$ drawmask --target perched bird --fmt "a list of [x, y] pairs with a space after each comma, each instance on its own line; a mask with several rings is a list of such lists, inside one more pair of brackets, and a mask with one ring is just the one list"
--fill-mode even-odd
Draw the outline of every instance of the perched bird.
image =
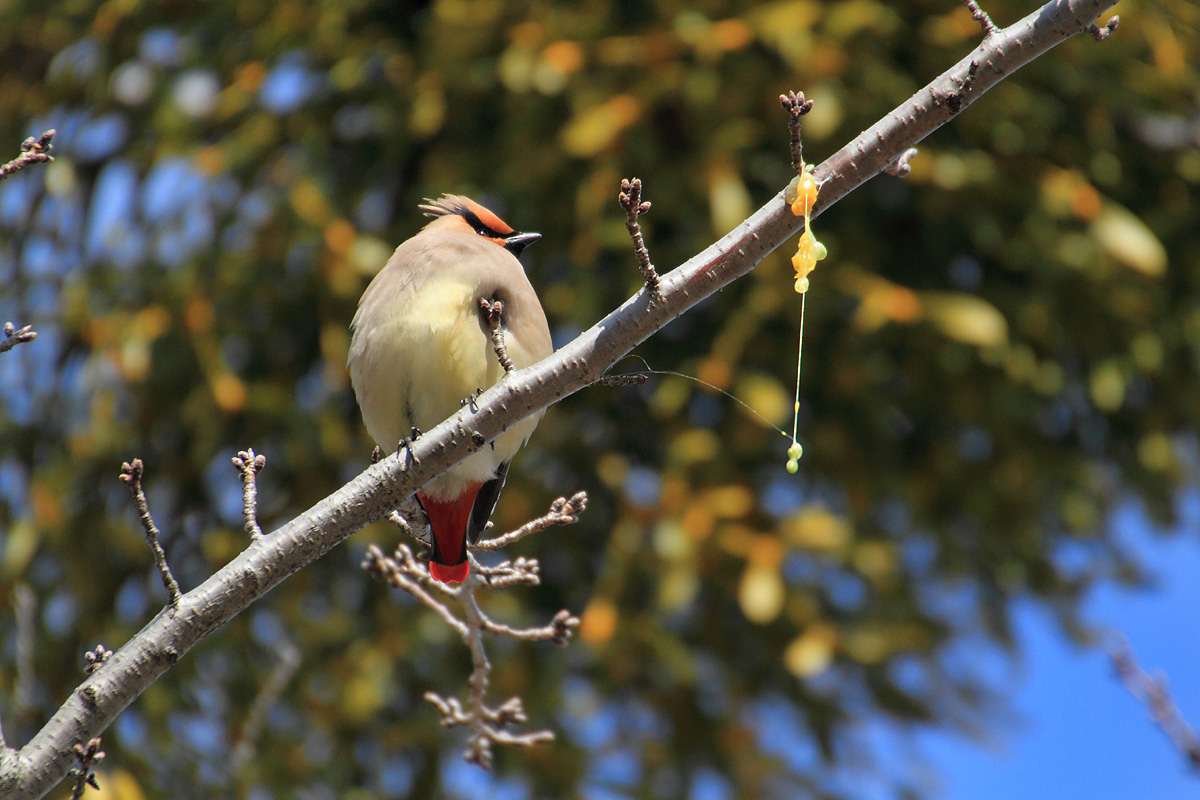
[[[429, 430], [459, 410], [464, 400], [498, 382], [505, 373], [493, 346], [491, 322], [480, 301], [501, 301], [504, 343], [515, 368], [527, 367], [553, 352], [545, 314], [517, 256], [541, 234], [517, 232], [481, 205], [464, 196], [446, 195], [419, 206], [431, 220], [418, 234], [401, 244], [364, 292], [355, 315], [348, 363], [353, 387], [367, 430], [381, 448], [391, 450], [414, 429]], [[541, 414], [526, 418], [419, 491], [417, 498], [429, 520], [432, 533], [430, 573], [437, 581], [461, 583], [469, 573], [466, 544], [476, 542], [494, 509], [514, 454], [530, 437]]]

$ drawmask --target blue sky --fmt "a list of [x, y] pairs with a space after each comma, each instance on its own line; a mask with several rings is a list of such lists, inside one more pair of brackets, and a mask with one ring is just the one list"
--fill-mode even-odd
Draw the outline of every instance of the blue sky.
[[[1064, 640], [1050, 614], [1028, 603], [1015, 606], [1015, 625], [1023, 654], [1011, 684], [1011, 701], [1020, 716], [986, 745], [939, 735], [921, 735], [922, 749], [941, 775], [938, 797], [973, 800], [1052, 799], [1123, 800], [1200, 798], [1200, 774], [1189, 771], [1185, 760], [1116, 678], [1105, 652], [1078, 649]], [[1200, 493], [1182, 497], [1179, 535], [1165, 538], [1153, 531], [1135, 507], [1124, 507], [1114, 520], [1123, 539], [1136, 551], [1156, 579], [1154, 587], [1135, 591], [1103, 586], [1091, 592], [1085, 604], [1085, 618], [1094, 625], [1122, 632], [1128, 640], [1143, 670], [1165, 673], [1178, 706], [1192, 724], [1200, 723], [1200, 540]]]

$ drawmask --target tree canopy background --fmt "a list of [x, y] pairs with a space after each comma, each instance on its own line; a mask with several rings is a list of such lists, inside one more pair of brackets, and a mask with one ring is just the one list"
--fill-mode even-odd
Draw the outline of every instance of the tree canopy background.
[[[1172, 521], [1179, 487], [1196, 478], [1200, 388], [1200, 253], [1197, 47], [1200, 9], [1182, 0], [1123, 5], [1121, 30], [1101, 46], [1078, 38], [1028, 66], [925, 142], [908, 178], [877, 177], [816, 222], [832, 256], [815, 272], [808, 305], [799, 475], [784, 472], [786, 440], [728, 400], [679, 377], [656, 377], [643, 388], [589, 389], [552, 409], [515, 465], [495, 520], [502, 530], [541, 512], [553, 497], [585, 488], [593, 500], [579, 525], [524, 540], [518, 552], [542, 559], [543, 586], [491, 599], [497, 616], [539, 623], [562, 606], [582, 613], [581, 641], [566, 650], [502, 643], [496, 650], [495, 695], [521, 694], [532, 718], [561, 732], [556, 745], [499, 755], [497, 789], [519, 796], [734, 796], [839, 795], [839, 772], [872, 768], [866, 721], [979, 731], [1004, 707], [981, 663], [1012, 652], [1009, 601], [1032, 597], [1058, 613], [1064, 635], [1088, 641], [1075, 601], [1094, 582], [1140, 580], [1109, 521], [1115, 503], [1135, 499], [1156, 522]], [[81, 654], [99, 641], [116, 648], [156, 612], [163, 597], [118, 473], [122, 459], [144, 458], [149, 496], [177, 577], [189, 589], [243, 547], [240, 486], [229, 456], [250, 445], [269, 458], [259, 484], [264, 528], [305, 508], [366, 466], [370, 452], [343, 366], [355, 300], [395, 246], [422, 225], [416, 204], [443, 191], [474, 195], [517, 228], [546, 234], [524, 259], [561, 344], [627, 297], [641, 283], [615, 197], [621, 176], [641, 176], [654, 209], [642, 222], [655, 263], [664, 270], [700, 250], [780, 189], [790, 176], [780, 92], [799, 88], [817, 103], [803, 125], [806, 159], [818, 162], [975, 46], [982, 32], [959, 2], [526, 2], [58, 2], [15, 2], [0, 7], [0, 144], [56, 127], [55, 162], [0, 183], [0, 317], [35, 326], [40, 338], [0, 357], [0, 606], [30, 587], [38, 609], [33, 669], [19, 681], [15, 614], [6, 606], [0, 685], [22, 689], [3, 709], [9, 741], [20, 743], [80, 680]], [[423, 691], [458, 692], [470, 667], [462, 644], [426, 610], [378, 585], [357, 567], [367, 543], [395, 544], [394, 531], [376, 525], [286, 584], [199, 648], [144, 695], [104, 738], [112, 784], [135, 796], [421, 797], [462, 791], [461, 738], [438, 727]], [[729, 390], [778, 426], [789, 423], [799, 306], [784, 252], [674, 323], [637, 351], [653, 368], [682, 371]], [[232, 771], [230, 753], [250, 704], [290, 641], [301, 659], [247, 763]], [[986, 9], [1006, 25], [1033, 5], [999, 0]], [[913, 775], [887, 775], [898, 792], [920, 792]]]

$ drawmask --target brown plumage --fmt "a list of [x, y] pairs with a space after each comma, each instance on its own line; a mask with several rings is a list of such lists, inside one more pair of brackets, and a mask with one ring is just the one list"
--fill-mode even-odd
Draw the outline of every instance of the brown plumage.
[[[445, 195], [420, 206], [432, 219], [418, 234], [400, 245], [362, 295], [355, 318], [348, 363], [355, 392], [368, 431], [382, 449], [392, 450], [415, 427], [427, 431], [457, 411], [462, 400], [498, 382], [504, 373], [492, 346], [491, 327], [480, 308], [479, 300], [502, 301], [506, 349], [516, 368], [526, 367], [552, 353], [549, 329], [541, 305], [516, 256], [540, 235], [518, 233], [487, 209], [465, 196]], [[476, 541], [493, 509], [513, 455], [530, 437], [541, 414], [518, 422], [494, 441], [421, 489], [417, 496], [433, 528], [431, 574], [439, 581], [461, 582], [467, 576], [466, 541]]]

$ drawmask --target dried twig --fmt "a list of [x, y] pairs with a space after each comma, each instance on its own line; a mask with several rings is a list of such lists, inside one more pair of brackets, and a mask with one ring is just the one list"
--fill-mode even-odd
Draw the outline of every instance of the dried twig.
[[113, 651], [109, 650], [102, 644], [98, 644], [95, 649], [85, 653], [84, 659], [85, 663], [84, 668], [85, 673], [90, 675], [101, 667], [112, 656]]
[[1102, 42], [1115, 32], [1119, 25], [1119, 16], [1112, 16], [1103, 28], [1093, 22], [1087, 30], [1097, 42]]
[[6, 322], [3, 327], [4, 335], [4, 339], [0, 340], [0, 353], [5, 352], [22, 343], [33, 341], [37, 337], [37, 333], [32, 330], [32, 326], [25, 326], [17, 330], [12, 322]]
[[78, 766], [72, 769], [69, 774], [75, 781], [72, 793], [71, 800], [80, 800], [88, 786], [100, 790], [92, 767], [102, 761], [105, 756], [105, 752], [100, 750], [101, 738], [97, 737], [92, 739], [85, 745], [78, 743], [74, 744], [74, 751], [77, 757]]
[[800, 127], [800, 118], [811, 111], [814, 102], [806, 99], [803, 93], [790, 92], [780, 95], [780, 104], [789, 115], [788, 125], [792, 168], [798, 175], [803, 168], [802, 145]]
[[170, 608], [177, 608], [181, 594], [180, 588], [169, 567], [165, 552], [159, 541], [159, 532], [151, 516], [142, 486], [144, 467], [142, 460], [134, 458], [132, 462], [123, 463], [120, 479], [127, 484], [132, 497], [163, 584], [168, 594]]
[[1200, 770], [1200, 741], [1175, 704], [1164, 677], [1148, 675], [1138, 664], [1128, 642], [1121, 638], [1110, 648], [1110, 656], [1117, 674], [1128, 691], [1146, 706], [1155, 722], [1179, 752], [1184, 755], [1193, 769]]
[[[467, 635], [466, 625], [462, 622], [443, 604], [426, 590], [425, 586], [429, 585], [429, 578], [427, 568], [417, 561], [407, 546], [400, 544], [392, 558], [385, 556], [380, 548], [375, 545], [370, 545], [362, 565], [365, 570], [396, 588], [403, 589], [420, 602], [439, 614], [446, 623], [463, 637]], [[447, 587], [442, 590], [450, 594], [456, 594], [459, 590]], [[442, 587], [443, 583], [433, 582], [437, 586]]]
[[485, 298], [479, 298], [479, 303], [483, 312], [487, 317], [491, 330], [492, 343], [496, 355], [506, 374], [514, 371], [515, 367], [507, 351], [504, 336], [503, 311], [503, 304], [500, 300], [490, 301]]
[[636, 257], [652, 299], [661, 296], [660, 278], [650, 259], [640, 227], [639, 218], [650, 210], [652, 203], [642, 200], [642, 182], [636, 177], [631, 180], [622, 179], [621, 190], [618, 197], [619, 202], [626, 215], [626, 227], [632, 241]]
[[918, 154], [918, 149], [914, 147], [907, 150], [894, 162], [883, 170], [888, 174], [901, 178], [906, 177], [911, 171], [910, 161]]
[[569, 499], [560, 497], [553, 502], [548, 513], [527, 523], [518, 529], [499, 537], [483, 540], [472, 546], [477, 550], [495, 550], [513, 543], [529, 535], [543, 531], [552, 526], [571, 524], [578, 521], [578, 515], [585, 510], [588, 498], [586, 492], [578, 492]]
[[982, 27], [984, 33], [985, 39], [999, 32], [999, 28], [994, 23], [988, 14], [982, 10], [977, 0], [964, 0], [964, 4], [971, 13], [972, 18]]
[[267, 714], [295, 673], [300, 663], [300, 650], [289, 640], [285, 639], [278, 648], [278, 660], [254, 701], [239, 738], [231, 753], [230, 759], [231, 773], [236, 774], [241, 768], [255, 753], [256, 741], [265, 722]]
[[[484, 648], [483, 633], [502, 635], [521, 641], [550, 641], [564, 646], [580, 620], [563, 609], [545, 626], [521, 629], [494, 621], [481, 608], [476, 597], [477, 589], [499, 589], [517, 585], [537, 585], [540, 579], [538, 561], [521, 558], [494, 566], [482, 566], [471, 557], [471, 570], [464, 582], [455, 589], [431, 580], [426, 566], [415, 558], [407, 546], [400, 545], [391, 559], [373, 544], [368, 550], [363, 567], [392, 586], [404, 590], [436, 613], [462, 637], [472, 655], [473, 670], [469, 679], [469, 695], [466, 706], [456, 698], [429, 692], [424, 697], [440, 711], [442, 726], [449, 727], [463, 725], [473, 730], [463, 758], [489, 770], [493, 761], [492, 747], [497, 744], [526, 747], [554, 740], [554, 733], [545, 730], [517, 734], [505, 728], [527, 721], [520, 698], [513, 697], [498, 707], [488, 706], [487, 693], [492, 665]], [[580, 491], [568, 501], [561, 497], [553, 503], [550, 513], [505, 536], [489, 542], [488, 550], [554, 525], [575, 522], [586, 504], [586, 495]], [[431, 586], [458, 601], [464, 611], [461, 619], [430, 591]]]
[[57, 132], [53, 129], [49, 129], [38, 138], [30, 137], [21, 144], [21, 154], [14, 159], [0, 166], [0, 181], [32, 164], [49, 162], [55, 160], [49, 153], [53, 146], [52, 141]]
[[231, 460], [238, 473], [243, 485], [243, 501], [244, 527], [252, 542], [263, 537], [263, 532], [258, 522], [257, 513], [257, 495], [256, 478], [258, 473], [265, 467], [266, 459], [262, 454], [256, 455], [252, 448], [245, 451], [241, 451]]

